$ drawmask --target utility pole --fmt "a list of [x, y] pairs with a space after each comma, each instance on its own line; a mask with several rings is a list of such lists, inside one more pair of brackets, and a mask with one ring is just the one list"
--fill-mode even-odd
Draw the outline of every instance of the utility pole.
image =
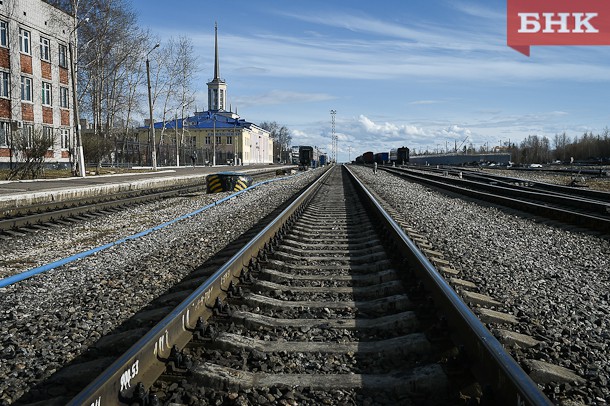
[[78, 63], [77, 55], [77, 45], [78, 37], [77, 30], [83, 22], [87, 23], [90, 18], [86, 18], [77, 23], [70, 33], [70, 37], [74, 36], [74, 45], [71, 37], [69, 40], [68, 46], [69, 50], [70, 65], [73, 103], [73, 108], [75, 136], [77, 145], [76, 150], [78, 171], [80, 177], [85, 177], [86, 175], [81, 132], [80, 119], [78, 106], [77, 83], [77, 78], [76, 71]]
[[148, 87], [149, 114], [150, 126], [150, 135], [152, 142], [152, 167], [155, 172], [157, 169], [156, 144], [154, 128], [153, 109], [151, 91], [150, 75], [150, 71], [149, 54], [161, 45], [158, 42], [146, 55], [146, 68]]
[[335, 128], [335, 122], [336, 110], [332, 109], [330, 110], [331, 118], [331, 136], [332, 140], [331, 155], [332, 161], [337, 164], [337, 142]]

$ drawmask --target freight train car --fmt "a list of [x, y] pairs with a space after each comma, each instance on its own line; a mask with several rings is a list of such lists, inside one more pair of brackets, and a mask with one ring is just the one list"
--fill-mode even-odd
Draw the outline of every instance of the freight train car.
[[376, 163], [377, 161], [378, 165], [383, 165], [389, 162], [389, 154], [390, 153], [386, 152], [375, 153], [375, 161]]
[[313, 147], [309, 146], [300, 146], [299, 149], [299, 169], [303, 169], [303, 170], [307, 169], [311, 166], [313, 159]]
[[403, 147], [391, 149], [389, 153], [389, 159], [391, 163], [399, 165], [404, 165], [408, 163], [409, 163], [409, 148], [403, 146]]
[[366, 152], [362, 155], [364, 163], [367, 164], [373, 164], [374, 162], [374, 153], [370, 151], [369, 151], [367, 152]]
[[328, 163], [328, 159], [326, 154], [321, 154], [319, 157], [319, 165], [322, 166], [326, 165]]

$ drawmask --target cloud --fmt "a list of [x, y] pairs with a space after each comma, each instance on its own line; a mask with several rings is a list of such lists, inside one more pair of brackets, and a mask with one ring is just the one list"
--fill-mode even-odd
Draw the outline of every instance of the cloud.
[[[610, 70], [603, 55], [592, 52], [584, 53], [582, 58], [565, 59], [565, 47], [538, 48], [536, 62], [521, 56], [506, 46], [505, 34], [491, 29], [469, 32], [462, 25], [460, 29], [431, 24], [415, 23], [408, 26], [367, 16], [351, 15], [343, 12], [340, 16], [331, 14], [283, 13], [284, 18], [302, 21], [312, 24], [298, 33], [276, 32], [269, 28], [264, 32], [249, 32], [243, 35], [223, 32], [220, 41], [221, 71], [228, 81], [235, 77], [252, 78], [256, 77], [298, 79], [364, 79], [382, 81], [405, 79], [421, 79], [437, 81], [460, 80], [506, 84], [531, 80], [545, 81], [560, 80], [586, 82], [610, 80]], [[186, 33], [182, 31], [179, 35], [188, 35], [192, 40], [201, 61], [208, 61], [213, 54], [213, 36], [196, 31]], [[455, 8], [473, 15], [485, 15], [486, 9], [461, 3]], [[214, 67], [208, 62], [208, 66], [202, 65], [202, 71], [209, 78]], [[570, 53], [579, 53], [573, 46]], [[330, 29], [340, 30], [338, 34]]]
[[447, 128], [440, 131], [440, 134], [447, 137], [461, 137], [468, 136], [468, 137], [472, 135], [472, 131], [471, 130], [467, 128], [461, 127], [458, 125], [452, 125]]
[[324, 93], [311, 93], [280, 90], [273, 90], [264, 94], [249, 96], [240, 96], [232, 98], [232, 102], [239, 106], [244, 107], [267, 105], [308, 103], [326, 101], [336, 99], [332, 96]]
[[469, 0], [469, 2], [458, 1], [452, 0], [452, 1], [445, 3], [449, 6], [462, 13], [472, 16], [476, 17], [479, 19], [490, 20], [496, 22], [504, 22], [506, 18], [506, 14], [503, 10], [502, 12], [478, 5], [472, 4]]
[[497, 128], [504, 127], [525, 129], [531, 131], [538, 130], [544, 126], [557, 121], [570, 115], [568, 112], [560, 111], [552, 111], [546, 112], [534, 112], [526, 114], [497, 114], [485, 119], [475, 120], [469, 123], [469, 126], [480, 128]]
[[414, 101], [407, 103], [410, 105], [427, 105], [434, 104], [443, 103], [443, 101], [435, 100], [417, 100], [419, 101]]
[[261, 67], [257, 67], [251, 66], [253, 67], [239, 67], [234, 70], [234, 72], [238, 75], [262, 75], [270, 73], [270, 69]]
[[393, 138], [399, 136], [417, 136], [426, 135], [422, 129], [412, 125], [398, 125], [387, 122], [380, 124], [374, 122], [364, 115], [360, 115], [358, 121], [363, 130], [370, 134], [388, 138]]

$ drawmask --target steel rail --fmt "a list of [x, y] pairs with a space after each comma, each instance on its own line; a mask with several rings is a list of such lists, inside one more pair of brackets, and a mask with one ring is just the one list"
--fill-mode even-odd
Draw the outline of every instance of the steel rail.
[[[508, 185], [514, 188], [522, 188], [526, 190], [543, 190], [549, 192], [576, 197], [574, 196], [595, 200], [602, 202], [610, 203], [610, 193], [598, 190], [561, 185], [511, 177], [498, 175], [485, 172], [480, 172], [467, 169], [458, 169], [454, 167], [442, 168], [423, 169], [423, 170], [437, 173], [448, 172], [454, 174], [462, 173], [463, 178], [478, 179], [485, 181], [493, 180]], [[520, 183], [525, 183], [525, 186], [517, 185]], [[417, 169], [422, 171], [422, 168]]]
[[[462, 195], [531, 213], [545, 217], [603, 232], [607, 232], [610, 228], [610, 220], [609, 213], [610, 205], [601, 203], [595, 205], [598, 214], [575, 211], [546, 204], [541, 204], [522, 198], [530, 196], [534, 200], [541, 192], [519, 191], [519, 198], [505, 196], [517, 192], [513, 189], [499, 186], [487, 185], [470, 181], [460, 182], [474, 187], [473, 183], [489, 190], [489, 192], [472, 189], [449, 183], [438, 179], [446, 180], [446, 178], [423, 176], [397, 171], [390, 168], [384, 168], [384, 170], [412, 180]], [[566, 197], [559, 198], [555, 195], [554, 199], [562, 202], [571, 200]], [[507, 194], [496, 194], [499, 189]], [[600, 214], [606, 212], [606, 217]], [[457, 181], [452, 178], [452, 182]]]
[[[22, 206], [4, 210], [0, 215], [6, 218], [0, 217], [0, 232], [4, 230], [17, 230], [23, 227], [50, 222], [76, 216], [152, 201], [205, 190], [207, 188], [203, 177], [195, 182], [186, 183], [179, 186], [169, 186], [147, 189], [123, 191], [111, 194], [102, 195], [56, 202], [43, 203], [30, 206]], [[275, 169], [252, 173], [253, 178], [263, 178], [266, 174], [275, 173]]]
[[[520, 197], [548, 203], [555, 204], [559, 201], [562, 205], [599, 213], [610, 213], [610, 201], [601, 200], [583, 196], [577, 196], [557, 190], [549, 189], [544, 192], [534, 187], [526, 187], [518, 186], [504, 181], [498, 180], [493, 183], [480, 181], [484, 176], [469, 174], [465, 177], [470, 179], [447, 177], [439, 174], [435, 173], [426, 173], [422, 175], [431, 179], [444, 179], [452, 183], [475, 189], [493, 192], [500, 190], [504, 195], [511, 195], [514, 197]], [[404, 172], [404, 170], [389, 168], [385, 169], [391, 172], [395, 171]], [[606, 194], [609, 196], [599, 196], [610, 199], [610, 194]], [[405, 173], [413, 173], [408, 171]]]
[[[110, 202], [116, 200], [145, 196], [150, 194], [177, 191], [192, 188], [197, 188], [203, 185], [202, 178], [195, 182], [186, 182], [179, 184], [136, 189], [120, 190], [112, 193], [108, 193], [100, 191], [97, 195], [93, 195], [85, 197], [60, 199], [53, 197], [51, 201], [38, 202], [30, 204], [8, 205], [5, 203], [0, 210], [0, 219], [5, 219], [9, 220], [21, 216], [26, 216], [32, 214], [39, 214], [74, 207], [91, 205], [100, 202]], [[76, 192], [80, 189], [69, 189]], [[40, 193], [34, 191], [34, 195]], [[97, 187], [92, 184], [91, 187]]]
[[256, 259], [272, 238], [276, 236], [290, 219], [307, 203], [322, 184], [329, 174], [328, 170], [299, 196], [275, 219], [171, 312], [75, 397], [67, 404], [72, 406], [109, 405], [119, 405], [130, 404], [134, 391], [138, 384], [142, 384], [145, 388], [149, 388], [165, 369], [166, 362], [174, 345], [181, 349], [192, 339], [196, 322], [199, 318], [208, 319], [213, 313], [213, 307], [217, 299], [225, 300], [230, 283], [237, 283], [244, 270], [256, 264]]
[[367, 197], [365, 201], [374, 215], [389, 231], [391, 240], [396, 241], [397, 249], [417, 273], [432, 296], [436, 305], [442, 308], [449, 324], [455, 329], [458, 342], [465, 350], [474, 372], [482, 387], [491, 388], [496, 404], [541, 406], [553, 404], [539, 389], [536, 384], [521, 368], [498, 341], [448, 284], [432, 264], [368, 190], [364, 184], [348, 169], [361, 193]]
[[[527, 190], [543, 190], [547, 192], [554, 193], [561, 195], [567, 195], [573, 197], [579, 197], [603, 202], [610, 203], [610, 193], [604, 191], [570, 186], [523, 179], [503, 176], [482, 172], [484, 173], [467, 172], [467, 177], [475, 179], [481, 179], [489, 181], [491, 178], [495, 181], [510, 185], [513, 187], [523, 188]], [[522, 186], [518, 183], [526, 183]]]
[[[80, 215], [93, 213], [105, 210], [156, 200], [196, 191], [205, 190], [205, 185], [189, 186], [160, 191], [153, 191], [135, 196], [131, 196], [125, 193], [110, 197], [108, 195], [98, 197], [102, 201], [92, 204], [93, 198], [84, 199], [72, 207], [64, 207], [73, 202], [66, 202], [63, 208], [31, 214], [19, 216], [12, 218], [0, 219], [0, 231], [5, 230], [13, 230], [37, 224], [41, 224]], [[35, 210], [37, 206], [32, 206], [26, 210]], [[43, 206], [49, 206], [48, 203]]]

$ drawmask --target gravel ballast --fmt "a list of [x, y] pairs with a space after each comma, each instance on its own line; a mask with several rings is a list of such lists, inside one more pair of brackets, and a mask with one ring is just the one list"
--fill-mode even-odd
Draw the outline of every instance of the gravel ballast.
[[[371, 169], [355, 167], [355, 171], [380, 195], [397, 210], [410, 225], [429, 240], [460, 273], [460, 278], [475, 282], [479, 292], [491, 296], [504, 304], [504, 310], [518, 317], [519, 323], [513, 330], [531, 335], [544, 343], [529, 349], [511, 349], [517, 360], [538, 359], [569, 368], [585, 379], [583, 384], [548, 384], [544, 392], [559, 405], [605, 405], [609, 400], [610, 357], [607, 347], [610, 318], [610, 242], [582, 232], [540, 223], [516, 213], [446, 196], [429, 188], [406, 182], [380, 171], [374, 176]], [[45, 379], [84, 351], [245, 231], [321, 172], [311, 171], [304, 174], [258, 188], [200, 214], [148, 235], [0, 290], [0, 405], [11, 405], [32, 385]], [[2, 243], [0, 278], [126, 237], [193, 211], [228, 194], [207, 195], [203, 194], [139, 206], [86, 223], [40, 231]]]
[[540, 360], [571, 369], [584, 379], [584, 383], [546, 384], [545, 393], [557, 404], [605, 405], [610, 399], [608, 384], [610, 377], [610, 355], [608, 351], [610, 317], [610, 241], [582, 231], [571, 231], [568, 226], [544, 224], [518, 213], [448, 196], [427, 187], [405, 181], [381, 171], [376, 174], [370, 168], [352, 167], [365, 183], [391, 205], [414, 230], [425, 236], [453, 267], [461, 272], [460, 278], [477, 283], [479, 293], [491, 296], [505, 305], [503, 310], [518, 317], [519, 323], [513, 330], [531, 335], [543, 343], [531, 348], [512, 349], [512, 353], [519, 362], [528, 359]]
[[[32, 385], [45, 379], [83, 352], [100, 338], [111, 331], [255, 224], [322, 173], [316, 170], [260, 186], [194, 216], [139, 238], [115, 246], [91, 256], [9, 286], [0, 291], [0, 405], [13, 404]], [[82, 251], [118, 240], [192, 212], [228, 195], [222, 193], [176, 198], [139, 206], [87, 222], [45, 230], [4, 242], [2, 249], [3, 266], [1, 276], [5, 277]]]

